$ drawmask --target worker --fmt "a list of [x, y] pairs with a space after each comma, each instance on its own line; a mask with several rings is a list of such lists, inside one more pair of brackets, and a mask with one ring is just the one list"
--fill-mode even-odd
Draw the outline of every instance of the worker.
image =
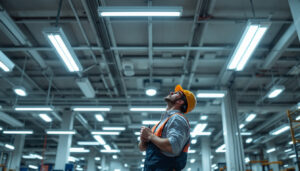
[[166, 112], [162, 114], [160, 122], [158, 123], [151, 129], [147, 127], [141, 127], [140, 136], [139, 149], [142, 151], [146, 151], [146, 154], [144, 166], [144, 171], [177, 171], [181, 170], [185, 167], [187, 159], [187, 153], [190, 143], [190, 127], [188, 119], [183, 115], [192, 111], [196, 105], [197, 101], [193, 93], [187, 90], [185, 90], [179, 85], [177, 85], [174, 92], [170, 92], [170, 94], [164, 98], [167, 104]]

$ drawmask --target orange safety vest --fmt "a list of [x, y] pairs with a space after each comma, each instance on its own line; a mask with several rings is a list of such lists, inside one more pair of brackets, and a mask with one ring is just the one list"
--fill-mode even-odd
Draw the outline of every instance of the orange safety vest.
[[[156, 129], [160, 123], [161, 121], [158, 123], [153, 127], [152, 126], [152, 131], [154, 134], [155, 135], [159, 137], [163, 136], [162, 135], [163, 128], [164, 128], [166, 123], [167, 123], [170, 118], [176, 115], [180, 115], [180, 116], [184, 117], [187, 122], [189, 126], [190, 129], [190, 125], [188, 119], [183, 115], [179, 113], [176, 113], [167, 118], [161, 126], [156, 130]], [[190, 144], [189, 142], [188, 142], [183, 149], [183, 152], [188, 152], [188, 151]]]

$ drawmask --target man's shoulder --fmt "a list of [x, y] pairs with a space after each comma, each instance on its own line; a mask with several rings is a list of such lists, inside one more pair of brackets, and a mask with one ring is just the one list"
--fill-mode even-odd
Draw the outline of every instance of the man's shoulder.
[[178, 113], [174, 114], [170, 119], [170, 121], [180, 122], [185, 124], [188, 125], [189, 125], [188, 122], [187, 118], [185, 118], [182, 114]]

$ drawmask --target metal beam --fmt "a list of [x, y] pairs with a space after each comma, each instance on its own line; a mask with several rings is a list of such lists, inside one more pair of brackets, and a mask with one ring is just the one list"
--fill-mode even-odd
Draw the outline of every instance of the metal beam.
[[298, 34], [298, 38], [300, 41], [300, 10], [299, 12], [300, 6], [300, 1], [298, 0], [288, 0], [291, 11], [292, 16], [293, 18], [294, 24], [296, 28]]
[[296, 29], [294, 24], [291, 24], [290, 26], [282, 36], [280, 39], [272, 49], [267, 56], [264, 64], [262, 68], [265, 69], [270, 69], [276, 61], [280, 58], [282, 54], [289, 45], [293, 42], [296, 37]]

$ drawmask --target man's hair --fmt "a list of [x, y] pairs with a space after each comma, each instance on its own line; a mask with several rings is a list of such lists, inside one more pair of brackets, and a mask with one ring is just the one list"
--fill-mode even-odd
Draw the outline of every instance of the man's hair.
[[185, 113], [187, 110], [187, 104], [186, 95], [185, 97], [184, 93], [182, 93], [182, 97], [181, 98], [184, 102], [185, 103], [181, 105], [180, 110], [181, 112]]

